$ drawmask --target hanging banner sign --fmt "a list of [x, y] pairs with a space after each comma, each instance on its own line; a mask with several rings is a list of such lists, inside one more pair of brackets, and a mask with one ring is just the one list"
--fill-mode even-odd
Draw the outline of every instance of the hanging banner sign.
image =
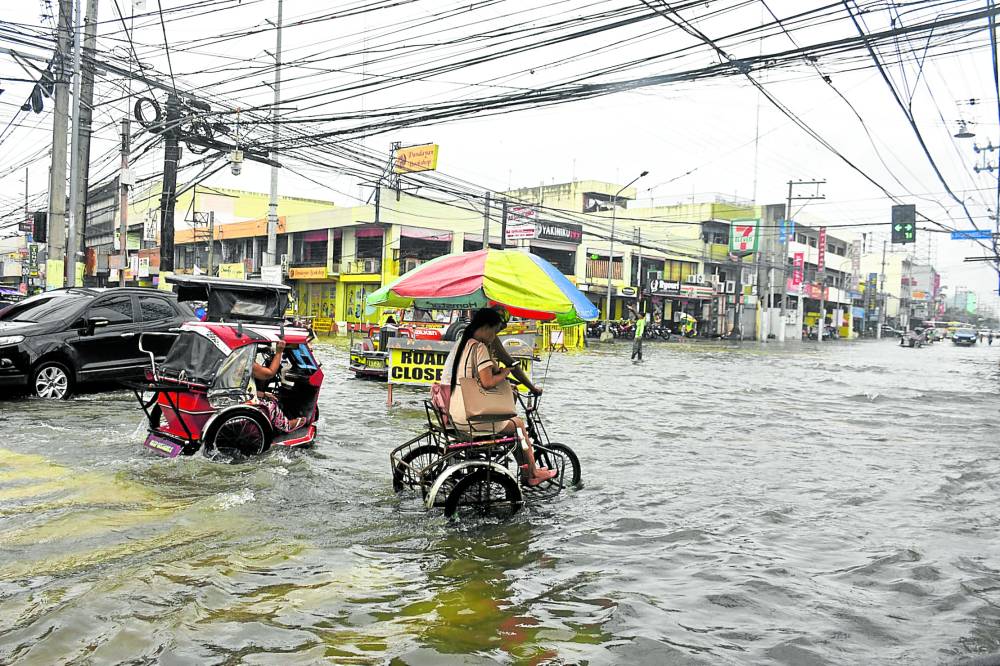
[[[241, 262], [239, 263], [230, 263], [220, 264], [218, 268], [218, 278], [244, 280], [246, 277], [245, 265]], [[325, 275], [325, 267], [323, 271]]]
[[793, 256], [793, 262], [792, 285], [798, 289], [803, 282], [804, 252], [796, 252]]
[[740, 220], [733, 220], [731, 224], [730, 241], [729, 249], [731, 254], [738, 256], [747, 256], [756, 252], [758, 247], [758, 241], [759, 219], [744, 219]]
[[821, 273], [825, 270], [825, 260], [827, 241], [827, 231], [826, 227], [820, 227], [819, 231], [818, 252], [817, 271]]

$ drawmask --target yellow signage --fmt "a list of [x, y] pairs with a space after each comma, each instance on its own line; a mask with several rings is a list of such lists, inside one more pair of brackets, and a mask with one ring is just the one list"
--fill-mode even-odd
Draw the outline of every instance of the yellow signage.
[[316, 317], [313, 322], [313, 329], [315, 333], [329, 334], [332, 332], [334, 323], [332, 318], [322, 317]]
[[220, 264], [218, 275], [220, 278], [241, 280], [246, 279], [245, 264], [241, 262], [237, 263]]
[[325, 279], [327, 276], [327, 269], [324, 265], [317, 267], [311, 267], [293, 268], [289, 269], [289, 279]]
[[395, 384], [428, 385], [441, 382], [444, 364], [449, 352], [443, 351], [429, 351], [393, 348], [389, 348], [389, 382]]
[[439, 146], [435, 144], [424, 144], [426, 145], [413, 146], [397, 149], [395, 155], [394, 172], [398, 174], [436, 170]]

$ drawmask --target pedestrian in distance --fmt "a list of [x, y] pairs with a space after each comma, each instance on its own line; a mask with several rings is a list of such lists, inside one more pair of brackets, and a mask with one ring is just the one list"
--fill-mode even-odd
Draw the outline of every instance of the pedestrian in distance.
[[631, 360], [634, 362], [642, 362], [643, 358], [642, 346], [646, 325], [646, 317], [638, 312], [636, 309], [629, 307], [635, 318], [635, 329]]
[[994, 336], [992, 330], [988, 333], [987, 339], [988, 341], [988, 345], [992, 345], [993, 340]]

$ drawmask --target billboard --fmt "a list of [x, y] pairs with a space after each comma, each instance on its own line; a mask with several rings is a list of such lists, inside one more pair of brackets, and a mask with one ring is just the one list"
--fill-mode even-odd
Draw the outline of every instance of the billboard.
[[435, 170], [437, 165], [439, 145], [435, 144], [423, 144], [425, 145], [411, 146], [397, 149], [394, 156], [394, 173], [400, 174]]
[[739, 219], [732, 221], [731, 226], [729, 252], [737, 256], [747, 256], [756, 252], [758, 247], [759, 223], [759, 219]]

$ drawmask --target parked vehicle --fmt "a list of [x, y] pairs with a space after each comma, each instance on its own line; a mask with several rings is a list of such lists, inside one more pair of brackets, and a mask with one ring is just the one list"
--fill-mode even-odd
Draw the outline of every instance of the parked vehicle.
[[975, 330], [964, 328], [955, 331], [952, 336], [953, 343], [957, 346], [971, 346], [977, 344], [978, 336]]
[[[153, 289], [125, 287], [105, 289], [75, 288], [49, 291], [7, 306], [0, 310], [0, 386], [29, 391], [40, 397], [50, 399], [65, 399], [70, 397], [79, 385], [89, 382], [141, 378], [150, 361], [149, 356], [139, 350], [139, 335], [148, 332], [163, 332], [194, 319], [194, 313], [168, 292]], [[166, 353], [166, 347], [153, 347], [154, 354], [161, 357]]]

